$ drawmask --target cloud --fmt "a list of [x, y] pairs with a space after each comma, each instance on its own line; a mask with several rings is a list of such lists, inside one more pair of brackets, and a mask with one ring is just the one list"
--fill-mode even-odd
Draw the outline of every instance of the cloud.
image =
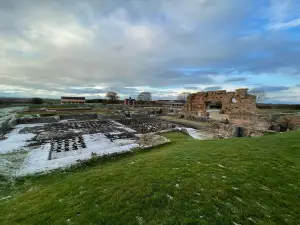
[[300, 18], [299, 18], [286, 22], [279, 23], [273, 24], [268, 28], [275, 31], [285, 29], [289, 29], [291, 28], [300, 26]]
[[239, 77], [235, 78], [230, 78], [224, 81], [227, 83], [236, 82], [242, 82], [247, 80], [247, 78], [243, 77]]
[[[241, 82], [248, 77], [243, 74], [248, 73], [258, 77], [264, 74], [270, 74], [280, 77], [299, 77], [300, 67], [298, 60], [300, 56], [300, 40], [297, 35], [286, 28], [296, 26], [300, 17], [298, 9], [299, 1], [295, 0], [284, 1], [274, 0], [265, 5], [258, 1], [236, 0], [189, 0], [189, 4], [180, 0], [127, 1], [111, 0], [96, 1], [92, 0], [81, 1], [77, 0], [71, 1], [59, 0], [47, 1], [23, 0], [0, 1], [0, 79], [3, 86], [13, 86], [27, 95], [39, 94], [43, 96], [58, 97], [64, 94], [91, 95], [104, 94], [107, 89], [115, 89], [122, 95], [135, 95], [139, 87], [150, 87], [166, 96], [173, 97], [172, 93], [163, 92], [171, 86], [176, 91], [185, 86], [200, 89], [222, 86], [229, 82]], [[235, 71], [235, 78], [228, 78], [230, 71]], [[250, 87], [252, 79], [247, 79]], [[273, 26], [273, 30], [264, 28]], [[273, 32], [275, 27], [279, 32]], [[102, 88], [88, 88], [94, 86]], [[269, 85], [266, 81], [263, 85]]]
[[205, 91], [213, 91], [220, 90], [223, 88], [220, 86], [212, 86], [208, 87], [202, 90]]
[[[111, 86], [143, 85], [150, 84], [155, 86], [171, 78], [174, 84], [191, 81], [193, 78], [170, 72], [167, 68], [178, 60], [185, 59], [187, 64], [192, 61], [196, 51], [191, 55], [191, 50], [199, 43], [195, 40], [189, 43], [199, 22], [206, 22], [213, 25], [226, 16], [230, 16], [230, 5], [235, 8], [234, 3], [239, 1], [230, 1], [226, 4], [219, 1], [209, 4], [205, 1], [192, 1], [189, 5], [176, 1], [181, 7], [174, 8], [174, 1], [156, 1], [152, 4], [148, 4], [145, 10], [145, 3], [132, 1], [125, 4], [118, 5], [119, 1], [106, 1], [102, 4], [89, 1], [82, 3], [75, 1], [71, 7], [64, 5], [64, 1], [38, 2], [29, 0], [25, 3], [13, 0], [8, 3], [0, 3], [6, 5], [5, 14], [10, 18], [2, 21], [8, 21], [6, 25], [12, 29], [18, 35], [13, 35], [9, 32], [1, 31], [2, 40], [11, 51], [20, 50], [25, 54], [37, 53], [40, 57], [30, 60], [19, 57], [10, 56], [9, 61], [18, 63], [18, 67], [10, 63], [4, 63], [3, 67], [15, 76], [27, 80], [34, 80], [43, 84], [45, 80], [64, 85], [77, 85], [84, 82], [88, 85], [96, 83]], [[165, 22], [158, 23], [153, 20], [153, 14], [157, 11], [166, 18]], [[196, 76], [200, 83], [208, 83], [212, 79]], [[104, 5], [109, 9], [104, 13], [97, 13]], [[207, 48], [207, 44], [200, 44], [199, 48]], [[133, 11], [140, 10], [140, 14], [135, 16]], [[215, 55], [214, 50], [207, 54]], [[192, 59], [186, 59], [189, 54]], [[9, 21], [14, 21], [15, 26]], [[212, 32], [209, 36], [213, 36]]]
[[194, 87], [190, 86], [192, 87], [183, 87], [186, 89], [191, 89], [196, 90], [194, 89], [199, 89], [199, 87]]
[[286, 86], [261, 86], [259, 87], [254, 88], [250, 91], [257, 92], [263, 92], [261, 91], [268, 92], [277, 92], [287, 90], [290, 88]]

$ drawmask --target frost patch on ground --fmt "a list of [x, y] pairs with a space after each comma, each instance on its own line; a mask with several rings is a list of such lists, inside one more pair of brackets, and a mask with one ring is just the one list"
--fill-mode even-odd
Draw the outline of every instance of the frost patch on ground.
[[142, 217], [138, 216], [136, 218], [139, 224], [141, 225], [145, 222]]
[[19, 169], [23, 163], [23, 162], [27, 155], [27, 151], [18, 151], [20, 152], [4, 154], [0, 154], [0, 174], [7, 176], [10, 176], [11, 174], [15, 174]]
[[[36, 135], [34, 134], [20, 134], [19, 131], [23, 129], [25, 127], [33, 126], [33, 124], [29, 125], [17, 125], [15, 129], [8, 134], [6, 135], [6, 139], [0, 141], [0, 154], [4, 154], [9, 153], [20, 150], [20, 149], [26, 145], [26, 141], [30, 140], [31, 139]], [[34, 125], [37, 126], [37, 124]]]
[[173, 200], [173, 197], [172, 196], [167, 194], [167, 196], [166, 194], [167, 198], [170, 198], [168, 199]]
[[79, 159], [80, 160], [84, 160], [88, 159], [92, 157], [92, 153], [100, 156], [108, 154], [124, 152], [129, 151], [133, 148], [138, 147], [138, 144], [133, 140], [129, 140], [119, 139], [113, 142], [107, 138], [104, 134], [100, 133], [94, 134], [87, 134], [83, 135], [87, 148], [83, 149], [69, 151], [65, 152], [61, 152], [56, 155], [57, 159], [48, 160], [50, 149], [50, 144], [48, 143], [36, 148], [29, 152], [28, 156], [23, 165], [17, 173], [17, 176], [21, 176], [41, 172], [45, 172], [56, 169], [60, 168], [64, 168], [77, 163]]
[[13, 196], [5, 196], [7, 197], [2, 197], [0, 200], [5, 200], [11, 198]]
[[113, 120], [110, 120], [110, 122], [111, 122], [118, 128], [120, 128], [132, 133], [136, 133], [136, 131], [123, 125], [123, 124], [117, 122]]
[[[10, 176], [22, 176], [30, 174], [46, 172], [60, 168], [65, 168], [77, 163], [80, 160], [86, 160], [91, 158], [96, 155], [100, 156], [129, 151], [137, 147], [146, 148], [155, 146], [169, 142], [168, 138], [153, 134], [141, 135], [140, 140], [135, 131], [115, 121], [111, 120], [111, 125], [94, 133], [95, 130], [91, 128], [93, 132], [89, 133], [89, 130], [80, 127], [81, 124], [77, 124], [76, 129], [71, 129], [67, 126], [61, 128], [63, 132], [50, 130], [47, 123], [29, 124], [18, 125], [7, 135], [5, 140], [0, 141], [0, 173]], [[34, 129], [25, 129], [27, 132], [21, 131], [25, 128], [29, 128], [34, 126]], [[67, 121], [62, 122], [67, 124]]]
[[201, 140], [212, 139], [213, 137], [213, 133], [208, 132], [194, 129], [193, 128], [177, 127], [178, 130], [186, 133], [195, 139]]

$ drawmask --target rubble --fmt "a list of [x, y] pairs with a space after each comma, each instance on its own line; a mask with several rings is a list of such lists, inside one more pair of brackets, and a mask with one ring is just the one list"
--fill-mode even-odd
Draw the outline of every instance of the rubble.
[[135, 130], [140, 133], [150, 133], [157, 132], [163, 130], [168, 130], [176, 127], [175, 126], [174, 124], [164, 122], [157, 120], [146, 118], [139, 119], [133, 118], [124, 118], [118, 121], [120, 123], [129, 127]]
[[153, 134], [142, 134], [139, 140], [139, 146], [143, 148], [147, 148], [156, 146], [164, 144], [170, 142], [167, 138], [159, 135]]

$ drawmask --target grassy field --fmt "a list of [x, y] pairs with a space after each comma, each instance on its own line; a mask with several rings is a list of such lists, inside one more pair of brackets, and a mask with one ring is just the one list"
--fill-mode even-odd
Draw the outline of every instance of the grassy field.
[[276, 108], [272, 109], [258, 109], [258, 113], [267, 114], [271, 114], [286, 113], [300, 113], [300, 110], [294, 109], [285, 109]]
[[133, 153], [100, 163], [94, 160], [89, 167], [82, 167], [71, 169], [67, 171], [59, 171], [46, 175], [28, 177], [17, 182], [13, 189], [6, 187], [6, 193], [10, 198], [0, 200], [0, 212], [1, 224], [81, 224], [222, 224], [300, 224], [300, 138], [300, 131], [255, 138], [198, 141], [180, 133], [171, 133], [165, 134], [173, 143], [142, 152]]

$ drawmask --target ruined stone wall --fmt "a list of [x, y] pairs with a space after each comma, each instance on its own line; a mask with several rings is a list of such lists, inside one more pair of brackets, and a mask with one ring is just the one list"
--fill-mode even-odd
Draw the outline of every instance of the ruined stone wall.
[[68, 114], [64, 115], [60, 115], [60, 120], [73, 119], [81, 120], [84, 119], [97, 119], [97, 114]]
[[50, 117], [42, 117], [26, 118], [22, 118], [16, 119], [16, 124], [25, 124], [42, 123], [52, 123], [57, 122], [59, 121], [59, 117], [57, 116], [52, 116]]
[[208, 103], [222, 103], [222, 112], [226, 114], [235, 113], [255, 113], [257, 109], [256, 104], [256, 96], [250, 95], [247, 92], [248, 89], [238, 89], [234, 92], [226, 92], [226, 90], [215, 91], [201, 92], [195, 93], [190, 95], [187, 100], [186, 109], [188, 113], [199, 115], [205, 115]]

